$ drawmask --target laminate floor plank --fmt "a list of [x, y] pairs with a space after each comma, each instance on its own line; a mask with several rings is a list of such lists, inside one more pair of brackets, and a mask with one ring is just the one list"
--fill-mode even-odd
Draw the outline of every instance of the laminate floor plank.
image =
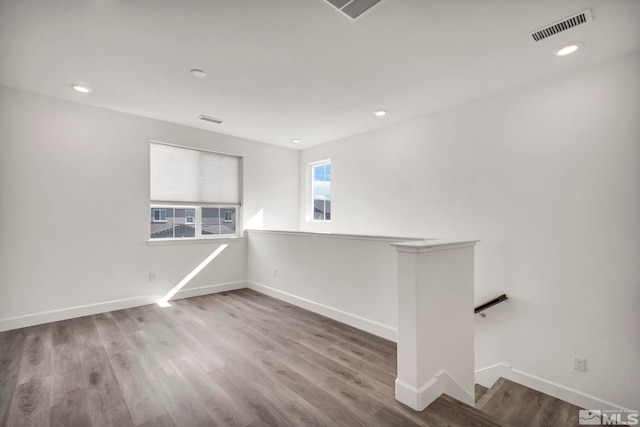
[[50, 399], [50, 376], [41, 378], [33, 377], [26, 381], [21, 383], [16, 387], [9, 412], [9, 416], [6, 425], [13, 427], [32, 426], [45, 427], [49, 427]]
[[339, 349], [352, 356], [371, 363], [392, 375], [395, 376], [397, 369], [396, 364], [397, 362], [395, 357], [389, 354], [379, 352], [372, 348], [366, 348], [350, 342], [341, 341], [332, 347]]
[[51, 389], [52, 359], [52, 348], [51, 323], [32, 327], [25, 329], [26, 335], [17, 379], [7, 420], [7, 426], [49, 426], [49, 413]]
[[145, 368], [146, 375], [151, 382], [166, 369], [164, 367], [161, 363], [158, 363], [154, 353], [160, 350], [143, 329], [130, 334], [126, 336], [129, 342], [132, 350], [138, 357], [141, 363]]
[[167, 373], [154, 381], [154, 387], [168, 413], [172, 418], [176, 425], [181, 426], [215, 426], [217, 425], [209, 415], [202, 400], [198, 397], [197, 393], [184, 377], [174, 368], [173, 372]]
[[[179, 357], [184, 354], [189, 354], [195, 358], [207, 372], [218, 368], [224, 365], [224, 362], [214, 353], [210, 351], [204, 343], [210, 336], [209, 331], [188, 317], [188, 313], [183, 310], [176, 307], [170, 307], [168, 313], [180, 313], [179, 318], [185, 322], [180, 323], [176, 322], [172, 328], [161, 328], [157, 330], [148, 323], [142, 326], [144, 330], [149, 332], [152, 337], [155, 336], [160, 339], [155, 340], [155, 347], [158, 348], [171, 358]], [[199, 339], [189, 332], [187, 328], [191, 330], [198, 327], [202, 328], [203, 336]]]
[[278, 413], [287, 418], [287, 425], [315, 427], [336, 425], [334, 421], [306, 400], [298, 393], [290, 388], [283, 382], [282, 371], [274, 371], [270, 369], [265, 369], [265, 365], [273, 367], [274, 361], [263, 352], [255, 352], [250, 358], [246, 357], [240, 358], [234, 367], [243, 371], [247, 376], [251, 378], [256, 389]]
[[81, 350], [81, 363], [85, 381], [83, 385], [86, 389], [88, 403], [93, 427], [112, 426], [134, 426], [133, 422], [118, 383], [113, 374], [106, 350], [102, 346], [85, 348]]
[[255, 355], [256, 362], [259, 366], [254, 366], [253, 371], [259, 369], [257, 390], [264, 396], [269, 396], [268, 400], [274, 407], [288, 419], [287, 425], [306, 426], [312, 427], [313, 426], [332, 426], [336, 424], [328, 415], [321, 411], [306, 399], [295, 391], [285, 385], [287, 380], [283, 381], [283, 375], [287, 375], [282, 370], [272, 371], [268, 369], [264, 369], [264, 363], [273, 367], [273, 360], [264, 353], [260, 352]]
[[[335, 375], [348, 381], [353, 380], [359, 373], [333, 360], [311, 352], [305, 353], [306, 347], [296, 343], [296, 346], [289, 346], [285, 348], [276, 349], [267, 353], [274, 355], [299, 372], [303, 372], [306, 377], [310, 380], [319, 382], [323, 380], [328, 376]], [[308, 368], [313, 366], [313, 370]]]
[[272, 309], [275, 315], [291, 323], [297, 327], [310, 331], [322, 331], [326, 325], [324, 322], [327, 319], [323, 316], [295, 306], [282, 301], [277, 300], [261, 294], [255, 291], [247, 289], [241, 289], [233, 293], [248, 299], [254, 303]]
[[18, 378], [19, 370], [26, 338], [26, 333], [24, 329], [14, 330], [0, 333], [0, 426], [6, 425], [12, 398]]
[[[225, 364], [234, 361], [238, 356], [248, 352], [249, 350], [244, 344], [246, 341], [244, 337], [237, 339], [234, 330], [227, 325], [223, 325], [219, 322], [214, 324], [209, 328], [191, 324], [184, 327], [187, 332], [201, 343], [216, 357], [223, 361]], [[208, 321], [210, 317], [214, 316], [213, 312], [208, 314], [198, 310], [192, 311], [190, 305], [182, 308], [188, 315], [203, 321]], [[183, 304], [184, 299], [177, 302]]]
[[172, 328], [167, 327], [155, 314], [153, 310], [147, 306], [130, 309], [133, 315], [140, 324], [140, 330], [126, 336], [126, 338], [131, 348], [135, 347], [140, 350], [145, 348], [150, 349], [163, 355], [165, 360], [183, 355], [183, 349], [175, 344], [175, 337], [172, 332]]
[[297, 342], [315, 351], [323, 352], [330, 347], [335, 344], [340, 340], [328, 334], [321, 332], [315, 332], [307, 335], [305, 337], [296, 341]]
[[149, 305], [138, 307], [138, 308], [157, 324], [165, 328], [172, 329], [178, 325], [178, 321], [170, 315], [171, 311], [161, 307], [156, 304]]
[[52, 324], [51, 334], [52, 336], [52, 345], [64, 344], [72, 342], [75, 343], [75, 337], [73, 329], [73, 320], [63, 320]]
[[[379, 387], [386, 390], [394, 390], [396, 377], [387, 371], [382, 369], [374, 364], [368, 362], [368, 361], [357, 358], [341, 350], [334, 347], [329, 347], [318, 352], [356, 372], [360, 375], [363, 375], [370, 379]], [[305, 341], [301, 343], [305, 346]]]
[[212, 324], [192, 316], [185, 310], [185, 306], [188, 308], [196, 308], [191, 301], [191, 298], [187, 299], [172, 301], [172, 307], [166, 307], [165, 310], [175, 319], [179, 326], [185, 328], [191, 326], [198, 326], [210, 328]]
[[375, 350], [388, 355], [394, 355], [396, 352], [396, 343], [375, 335], [365, 333], [351, 326], [342, 324], [334, 319], [324, 318], [323, 323], [325, 330], [335, 334], [335, 335], [343, 340], [360, 346], [364, 348], [375, 349]]
[[109, 355], [110, 354], [124, 352], [130, 349], [125, 336], [110, 313], [102, 313], [94, 316], [95, 323], [102, 340], [103, 345]]
[[384, 405], [367, 393], [363, 393], [357, 385], [353, 385], [346, 382], [341, 379], [334, 377], [328, 377], [322, 382], [318, 384], [321, 388], [335, 396], [354, 412], [358, 414], [362, 419], [366, 420], [370, 415], [379, 411]]
[[480, 400], [488, 390], [488, 388], [476, 383], [475, 386], [475, 401], [477, 404]]
[[201, 310], [194, 306], [189, 306], [190, 312], [193, 316], [206, 320], [210, 320], [212, 325], [212, 329], [233, 342], [235, 346], [243, 348], [248, 351], [263, 350], [273, 348], [274, 343], [248, 327], [234, 312], [234, 310], [220, 299], [210, 299], [208, 303], [210, 310]]
[[127, 350], [127, 351], [110, 355], [111, 365], [126, 404], [131, 415], [132, 420], [135, 425], [141, 425], [145, 423], [158, 418], [167, 413], [167, 412], [161, 400], [157, 395], [154, 387], [145, 372], [133, 350]]
[[316, 408], [334, 421], [336, 425], [353, 426], [366, 426], [364, 420], [350, 410], [335, 397], [290, 367], [287, 363], [276, 359], [277, 355], [263, 353], [261, 366], [270, 370], [278, 374], [281, 383], [310, 403]]
[[86, 317], [75, 318], [70, 321], [73, 329], [76, 345], [79, 350], [94, 347], [102, 346], [102, 341], [95, 324], [93, 316], [84, 316]]
[[157, 418], [148, 421], [142, 424], [137, 427], [182, 427], [176, 425], [173, 419], [168, 413]]
[[52, 378], [51, 391], [52, 395], [69, 392], [78, 389], [83, 380], [83, 376], [80, 355], [76, 344], [71, 342], [60, 344], [52, 346], [52, 364], [53, 368], [51, 372], [51, 380]]
[[140, 327], [139, 322], [135, 318], [131, 316], [130, 310], [124, 309], [111, 312], [112, 317], [122, 332], [126, 335], [139, 331]]
[[[248, 289], [172, 301], [170, 308], [149, 305], [0, 333], [0, 427], [16, 426], [91, 427], [117, 426], [161, 427], [217, 426], [240, 427], [312, 427], [403, 426], [441, 427], [441, 423], [426, 412], [416, 412], [395, 401], [396, 347], [394, 343]], [[548, 414], [563, 410], [555, 402], [540, 401], [536, 415], [544, 426], [552, 422]], [[519, 420], [527, 414], [510, 413]]]
[[49, 414], [50, 426], [79, 427], [89, 427], [93, 426], [87, 399], [87, 394], [85, 389], [77, 388], [70, 391], [52, 394], [52, 400]]
[[[290, 419], [284, 414], [267, 398], [260, 393], [252, 382], [246, 381], [237, 381], [236, 371], [238, 370], [228, 366], [215, 371], [209, 374], [212, 379], [224, 389], [227, 394], [239, 404], [249, 413], [257, 419], [259, 423], [273, 427], [294, 425]], [[255, 422], [250, 425], [257, 424]]]
[[227, 296], [224, 301], [229, 308], [238, 319], [242, 320], [245, 325], [248, 324], [259, 333], [268, 335], [275, 338], [284, 339], [291, 341], [296, 341], [306, 336], [308, 332], [300, 329], [291, 327], [290, 323], [276, 315], [272, 314], [265, 314], [264, 312], [255, 310], [253, 305], [244, 303], [236, 297], [231, 296]]
[[426, 424], [424, 422], [416, 422], [409, 418], [389, 409], [390, 408], [384, 407], [370, 416], [370, 426], [393, 427], [422, 427], [426, 426], [433, 427], [443, 427], [443, 425], [433, 422]]
[[209, 373], [204, 372], [196, 362], [187, 355], [186, 355], [175, 361], [175, 362], [184, 378], [191, 384], [204, 404], [208, 413], [215, 422], [220, 426], [243, 427], [257, 421], [257, 418], [248, 411], [238, 402], [229, 395], [213, 378]]
[[540, 392], [520, 384], [508, 380], [501, 377], [482, 397], [475, 406], [498, 419], [515, 426], [526, 424], [533, 427], [574, 426], [579, 426], [579, 407]]
[[[511, 425], [494, 418], [489, 415], [478, 410], [444, 394], [443, 394], [429, 405], [429, 411], [437, 421], [445, 425], [453, 427], [511, 427]], [[525, 423], [523, 424], [517, 424], [517, 426], [528, 426], [529, 424]]]
[[35, 379], [42, 379], [51, 375], [52, 367], [52, 347], [51, 324], [45, 324], [32, 327], [26, 329], [26, 338], [23, 352], [20, 364], [20, 369], [18, 379], [18, 385]]

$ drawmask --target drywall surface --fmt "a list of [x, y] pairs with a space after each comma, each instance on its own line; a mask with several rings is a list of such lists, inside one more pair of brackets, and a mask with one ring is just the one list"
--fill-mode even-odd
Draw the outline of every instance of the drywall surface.
[[[243, 217], [246, 222], [253, 220], [253, 227], [297, 228], [298, 224], [298, 152], [251, 141], [56, 99], [0, 87], [0, 266], [0, 320], [114, 301], [130, 300], [145, 296], [163, 296], [219, 247], [219, 242], [149, 246], [149, 141], [154, 140], [243, 156]], [[246, 249], [244, 238], [224, 242], [229, 246], [186, 285], [185, 289], [244, 281]], [[157, 273], [157, 280], [150, 281], [151, 272]]]
[[[640, 78], [640, 56], [634, 55], [520, 89], [514, 90], [433, 115], [421, 117], [378, 130], [304, 150], [301, 154], [300, 179], [304, 180], [308, 163], [325, 159], [332, 160], [332, 218], [329, 224], [308, 223], [303, 205], [300, 209], [300, 230], [341, 233], [427, 236], [435, 238], [472, 238], [480, 241], [476, 248], [475, 299], [478, 304], [506, 292], [510, 301], [488, 310], [486, 318], [476, 317], [476, 369], [501, 363], [629, 408], [640, 408], [640, 309]], [[586, 373], [572, 369], [573, 355], [588, 359]], [[301, 186], [301, 199], [308, 197], [307, 186]]]
[[372, 238], [353, 236], [341, 236], [306, 233], [249, 230], [247, 242], [247, 278], [250, 287], [267, 294], [290, 302], [335, 319], [392, 340], [396, 340], [397, 312], [397, 271], [396, 250], [389, 244], [399, 239]]

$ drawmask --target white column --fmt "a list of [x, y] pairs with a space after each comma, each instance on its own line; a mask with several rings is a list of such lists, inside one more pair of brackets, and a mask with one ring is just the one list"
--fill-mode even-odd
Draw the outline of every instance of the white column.
[[416, 242], [395, 243], [398, 255], [398, 306], [397, 349], [398, 376], [396, 380], [396, 399], [415, 410], [422, 411], [443, 392], [470, 405], [474, 405], [474, 248], [476, 241], [452, 241], [425, 240]]

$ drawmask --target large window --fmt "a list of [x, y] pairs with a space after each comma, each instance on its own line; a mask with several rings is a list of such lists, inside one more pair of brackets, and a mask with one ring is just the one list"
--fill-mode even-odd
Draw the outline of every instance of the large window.
[[330, 160], [320, 162], [311, 164], [311, 203], [312, 219], [318, 221], [329, 221], [331, 218], [331, 164]]
[[202, 238], [227, 237], [238, 235], [237, 221], [239, 216], [241, 192], [240, 190], [241, 158], [234, 156], [153, 142], [150, 145], [150, 182], [151, 186], [150, 223], [150, 239]]

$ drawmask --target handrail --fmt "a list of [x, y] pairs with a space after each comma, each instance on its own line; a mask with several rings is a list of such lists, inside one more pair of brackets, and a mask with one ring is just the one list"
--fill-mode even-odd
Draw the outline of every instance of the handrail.
[[484, 310], [485, 310], [504, 301], [506, 301], [508, 298], [505, 293], [487, 302], [476, 307], [475, 306], [474, 313], [476, 314], [480, 314], [481, 317], [486, 317], [486, 314], [484, 314]]

